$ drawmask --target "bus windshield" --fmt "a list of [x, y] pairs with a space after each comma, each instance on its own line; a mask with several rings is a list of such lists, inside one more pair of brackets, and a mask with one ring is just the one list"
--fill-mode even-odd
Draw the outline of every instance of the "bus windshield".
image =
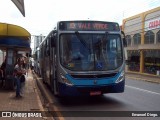
[[60, 61], [61, 65], [65, 67], [67, 69], [74, 71], [99, 71], [114, 70], [121, 66], [123, 62], [122, 45], [120, 35], [116, 34], [92, 34], [78, 33], [80, 34], [72, 33], [65, 33], [60, 35]]

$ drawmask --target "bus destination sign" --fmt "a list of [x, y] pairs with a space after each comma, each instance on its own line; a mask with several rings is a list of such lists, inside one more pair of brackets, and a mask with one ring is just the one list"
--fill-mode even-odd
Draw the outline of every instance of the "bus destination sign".
[[119, 31], [120, 29], [119, 30], [119, 25], [116, 23], [108, 22], [92, 21], [80, 21], [82, 22], [76, 21], [68, 21], [64, 22], [60, 22], [60, 30], [71, 30], [86, 31], [91, 31], [89, 30], [93, 31], [91, 30], [98, 31]]

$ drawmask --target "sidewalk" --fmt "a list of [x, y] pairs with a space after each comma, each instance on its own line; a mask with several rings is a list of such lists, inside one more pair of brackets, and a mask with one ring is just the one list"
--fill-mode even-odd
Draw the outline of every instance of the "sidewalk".
[[[33, 78], [31, 71], [29, 69], [29, 72], [27, 76], [26, 75], [26, 80], [23, 93], [21, 98], [16, 98], [15, 95], [15, 91], [11, 91], [0, 88], [0, 113], [2, 117], [2, 111], [10, 111], [15, 112], [13, 111], [24, 112], [31, 112], [31, 113], [35, 111], [40, 111], [38, 112], [44, 111], [42, 104], [40, 100], [40, 99], [37, 88], [36, 83]], [[40, 117], [27, 117], [23, 118], [19, 117], [11, 118], [3, 118], [1, 117], [0, 120], [14, 120], [12, 119], [19, 120], [24, 120], [22, 119], [31, 120], [49, 120], [52, 118]], [[28, 113], [27, 114], [28, 116]]]
[[147, 74], [143, 74], [132, 72], [126, 72], [126, 78], [131, 79], [137, 80], [141, 80], [149, 82], [157, 83], [160, 84], [160, 76], [153, 75]]

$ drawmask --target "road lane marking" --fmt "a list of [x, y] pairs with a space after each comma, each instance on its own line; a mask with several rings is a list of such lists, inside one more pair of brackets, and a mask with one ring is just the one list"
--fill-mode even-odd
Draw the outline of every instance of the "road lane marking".
[[143, 89], [131, 86], [125, 85], [127, 87], [139, 90], [145, 92], [147, 92], [153, 94], [160, 95], [160, 93], [155, 92]]

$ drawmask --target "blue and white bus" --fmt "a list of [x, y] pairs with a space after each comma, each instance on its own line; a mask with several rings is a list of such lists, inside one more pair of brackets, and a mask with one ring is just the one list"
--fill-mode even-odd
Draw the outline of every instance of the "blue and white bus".
[[51, 88], [55, 95], [66, 96], [79, 96], [84, 95], [86, 96], [101, 95], [105, 93], [119, 93], [124, 92], [125, 82], [125, 69], [124, 71], [125, 66], [124, 49], [125, 38], [124, 34], [120, 29], [119, 24], [114, 22], [94, 21], [59, 21], [55, 29], [56, 30], [51, 31], [48, 35], [42, 42], [40, 45], [40, 57], [41, 75], [43, 78], [43, 82], [47, 83]]

